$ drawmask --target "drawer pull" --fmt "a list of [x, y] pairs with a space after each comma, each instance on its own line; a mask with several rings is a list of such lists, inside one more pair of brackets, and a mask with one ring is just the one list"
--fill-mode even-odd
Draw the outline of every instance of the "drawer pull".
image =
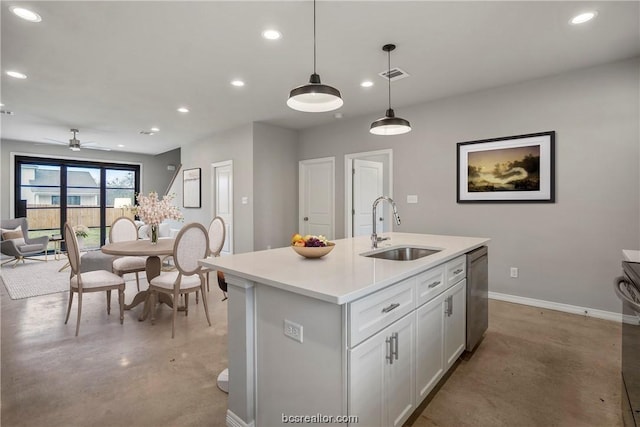
[[398, 303], [394, 303], [382, 309], [383, 314], [384, 313], [388, 313], [393, 310], [400, 306], [400, 304]]
[[441, 284], [441, 281], [438, 281], [434, 282], [428, 285], [429, 290], [430, 289], [435, 287]]
[[462, 272], [464, 270], [462, 269], [458, 269], [454, 271], [453, 274], [456, 275]]

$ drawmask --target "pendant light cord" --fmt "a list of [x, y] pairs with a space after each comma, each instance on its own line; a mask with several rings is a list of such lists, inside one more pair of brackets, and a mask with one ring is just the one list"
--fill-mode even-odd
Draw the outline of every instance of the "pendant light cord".
[[316, 74], [316, 0], [314, 0], [313, 3], [313, 29], [314, 49], [314, 74]]
[[391, 80], [390, 73], [391, 75], [390, 58], [390, 49], [388, 52], [388, 99], [388, 108], [391, 109]]

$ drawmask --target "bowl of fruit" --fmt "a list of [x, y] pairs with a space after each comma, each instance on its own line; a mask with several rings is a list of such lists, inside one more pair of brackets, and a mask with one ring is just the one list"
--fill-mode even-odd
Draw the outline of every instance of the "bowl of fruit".
[[306, 258], [319, 258], [329, 253], [335, 245], [335, 243], [330, 242], [323, 236], [309, 235], [303, 236], [297, 233], [292, 236], [291, 242], [291, 246], [296, 253]]

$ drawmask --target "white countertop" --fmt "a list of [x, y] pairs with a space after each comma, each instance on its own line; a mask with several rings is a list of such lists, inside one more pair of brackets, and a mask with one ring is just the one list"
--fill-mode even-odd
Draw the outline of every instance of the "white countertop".
[[640, 250], [623, 250], [623, 255], [624, 261], [640, 263]]
[[270, 286], [337, 304], [347, 303], [372, 293], [400, 280], [407, 278], [486, 244], [491, 239], [468, 237], [433, 235], [391, 232], [380, 235], [392, 239], [380, 243], [378, 251], [391, 247], [407, 245], [441, 249], [438, 253], [412, 261], [394, 261], [364, 257], [359, 254], [372, 252], [370, 237], [366, 236], [338, 240], [334, 241], [336, 245], [328, 255], [318, 259], [305, 259], [288, 247], [207, 259], [199, 261], [204, 266], [223, 271], [226, 274], [239, 277]]

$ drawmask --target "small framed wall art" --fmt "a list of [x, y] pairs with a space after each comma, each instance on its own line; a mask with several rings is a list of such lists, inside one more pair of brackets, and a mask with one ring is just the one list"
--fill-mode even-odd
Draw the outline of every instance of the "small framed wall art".
[[457, 143], [457, 203], [488, 202], [555, 202], [554, 177], [555, 168], [554, 159], [555, 131]]
[[188, 208], [201, 208], [201, 168], [194, 168], [192, 169], [185, 169], [183, 172], [183, 207]]

